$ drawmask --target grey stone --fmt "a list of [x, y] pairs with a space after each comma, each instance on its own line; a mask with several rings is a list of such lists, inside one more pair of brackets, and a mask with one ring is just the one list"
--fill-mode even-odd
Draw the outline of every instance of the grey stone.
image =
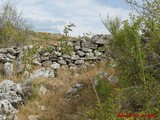
[[41, 78], [51, 78], [55, 77], [55, 75], [53, 71], [54, 70], [52, 70], [49, 68], [42, 68], [38, 69], [32, 73], [29, 79], [32, 80], [32, 79]]
[[18, 117], [16, 115], [17, 111], [11, 104], [8, 100], [0, 100], [0, 120], [18, 120], [16, 118]]
[[70, 87], [68, 91], [67, 90], [67, 94], [72, 94], [72, 95], [76, 93], [77, 93], [78, 89], [73, 87]]
[[66, 59], [69, 59], [71, 57], [69, 55], [65, 54], [63, 54], [62, 57]]
[[13, 75], [13, 64], [8, 62], [4, 64], [4, 72], [6, 76], [12, 77]]
[[14, 59], [17, 58], [9, 53], [7, 53], [6, 56], [7, 57], [11, 59]]
[[63, 54], [62, 53], [57, 51], [54, 51], [54, 54], [59, 57]]
[[97, 40], [95, 43], [98, 44], [104, 45], [105, 43], [106, 42], [102, 39]]
[[20, 52], [20, 50], [19, 49], [15, 50], [14, 48], [7, 48], [7, 52], [14, 56], [18, 55]]
[[92, 52], [92, 49], [86, 48], [82, 48], [82, 51], [86, 53], [88, 53]]
[[79, 51], [76, 52], [78, 56], [79, 55], [81, 57], [85, 56], [85, 53], [82, 51], [77, 50]]
[[78, 65], [84, 64], [84, 60], [79, 60], [75, 61], [75, 64]]
[[70, 64], [72, 61], [69, 59], [65, 59], [65, 61], [68, 63], [66, 64]]
[[107, 78], [107, 79], [110, 83], [114, 84], [119, 82], [118, 78], [116, 77], [118, 76], [112, 75]]
[[76, 51], [80, 49], [81, 47], [79, 46], [75, 46], [74, 48]]
[[29, 49], [28, 48], [27, 46], [23, 46], [23, 50], [25, 51]]
[[49, 57], [41, 57], [41, 62], [43, 62], [49, 60]]
[[17, 111], [14, 107], [16, 107], [20, 105], [23, 100], [22, 96], [24, 95], [23, 93], [23, 89], [21, 85], [22, 84], [18, 84], [14, 83], [10, 80], [5, 80], [0, 83], [0, 120], [18, 120], [16, 115]]
[[51, 66], [52, 69], [55, 69], [60, 68], [60, 64], [56, 62], [53, 62], [53, 64]]
[[63, 57], [59, 57], [59, 60], [63, 60]]
[[94, 35], [93, 37], [92, 35], [91, 41], [96, 44], [104, 45], [105, 44], [107, 40], [107, 36], [105, 35]]
[[49, 54], [51, 53], [47, 52], [42, 55], [46, 57], [49, 56], [51, 55]]
[[48, 60], [50, 61], [45, 61], [41, 64], [46, 67], [50, 67], [52, 65], [52, 61]]
[[40, 88], [38, 92], [39, 95], [42, 96], [40, 95], [45, 95], [46, 94], [48, 90], [47, 89], [44, 85], [41, 84]]
[[99, 80], [97, 79], [94, 80], [94, 85], [97, 86], [98, 86]]
[[73, 96], [74, 95], [75, 95], [79, 96], [79, 92], [78, 94], [79, 90], [81, 90], [82, 89], [84, 85], [79, 83], [77, 83], [74, 87], [70, 87], [69, 90], [68, 90], [66, 95], [65, 98], [67, 98], [67, 99]]
[[22, 63], [22, 61], [23, 60], [19, 59], [16, 61], [17, 65], [17, 71], [18, 73], [22, 73], [24, 67]]
[[97, 57], [102, 55], [102, 53], [97, 50], [94, 51], [95, 56], [97, 56]]
[[80, 58], [79, 55], [72, 55], [71, 58], [71, 60], [78, 60]]
[[7, 48], [1, 48], [0, 51], [0, 53], [7, 53]]
[[30, 51], [33, 47], [33, 45], [29, 45], [28, 48]]
[[83, 85], [83, 84], [78, 83], [74, 86], [78, 89], [82, 89]]
[[94, 55], [91, 51], [90, 53], [86, 53], [86, 57], [91, 58], [95, 57], [94, 56]]
[[59, 60], [58, 63], [62, 65], [66, 65], [68, 63], [66, 61], [62, 59], [63, 60]]

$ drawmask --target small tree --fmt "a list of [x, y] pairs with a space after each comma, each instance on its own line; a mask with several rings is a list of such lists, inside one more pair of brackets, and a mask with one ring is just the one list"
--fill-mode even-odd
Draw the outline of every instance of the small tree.
[[75, 24], [70, 22], [69, 24], [65, 26], [63, 31], [64, 35], [68, 36], [69, 32], [73, 30], [70, 28], [75, 27]]
[[123, 27], [119, 29], [119, 23], [117, 18], [111, 20], [108, 16], [104, 21], [103, 19], [103, 23], [113, 36], [113, 43], [112, 50], [114, 54], [114, 58], [117, 64], [117, 72], [119, 75], [120, 81], [132, 85], [143, 84], [144, 84], [146, 87], [150, 80], [151, 81], [159, 80], [160, 76], [160, 69], [159, 71], [160, 65], [160, 17], [159, 12], [160, 2], [157, 0], [142, 0], [142, 4], [141, 6], [134, 0], [126, 0], [137, 12], [139, 14], [132, 14], [130, 18], [132, 19], [129, 23], [127, 20], [123, 22]]
[[108, 14], [106, 19], [102, 19], [101, 18], [102, 22], [106, 28], [106, 30], [107, 28], [109, 32], [113, 35], [117, 33], [117, 32], [120, 28], [121, 23], [121, 19], [117, 17], [113, 18], [111, 18]]
[[0, 13], [0, 42], [2, 47], [6, 46], [13, 45], [17, 46], [21, 45], [25, 42], [26, 42], [27, 39], [30, 32], [31, 27], [23, 17], [21, 13], [19, 13], [16, 9], [11, 3], [8, 3], [4, 5]]

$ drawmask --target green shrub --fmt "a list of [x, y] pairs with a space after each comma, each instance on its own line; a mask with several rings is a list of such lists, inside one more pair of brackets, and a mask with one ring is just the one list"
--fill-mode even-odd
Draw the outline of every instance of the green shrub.
[[[114, 88], [110, 89], [105, 81], [100, 81], [99, 85], [97, 88], [97, 92], [102, 100], [100, 104], [94, 106], [92, 110], [88, 112], [89, 119], [102, 120], [112, 119], [116, 120], [121, 119], [126, 119], [117, 117], [118, 113], [122, 113], [129, 114], [129, 113], [134, 114], [145, 115], [154, 114], [158, 117], [156, 119], [160, 118], [159, 110], [160, 106], [159, 90], [160, 90], [160, 58], [160, 23], [159, 8], [160, 2], [157, 0], [149, 1], [151, 0], [143, 0], [141, 6], [133, 0], [126, 0], [129, 4], [135, 8], [139, 15], [132, 15], [130, 22], [124, 21], [120, 29], [120, 19], [116, 18], [112, 19], [109, 17], [105, 20], [102, 21], [105, 26], [110, 32], [113, 36], [113, 42], [110, 47], [113, 52], [113, 58], [116, 65], [115, 68], [121, 85], [117, 87], [119, 88]], [[127, 119], [140, 119], [134, 117]]]
[[32, 92], [29, 98], [31, 100], [35, 99], [38, 95], [38, 92], [40, 88], [40, 85], [36, 84], [35, 84], [33, 85], [32, 86]]
[[55, 46], [50, 46], [52, 45], [42, 48], [41, 53], [47, 53], [45, 52], [53, 53], [54, 49], [55, 51]]
[[61, 42], [62, 53], [65, 54], [66, 54], [70, 55], [71, 53], [72, 51], [73, 53], [73, 49], [69, 44], [68, 46], [66, 42]]
[[23, 18], [21, 13], [18, 13], [18, 12], [11, 3], [6, 3], [8, 4], [4, 5], [1, 11], [0, 18], [0, 45], [3, 47], [13, 45], [18, 46], [22, 45], [28, 40], [29, 36], [29, 35], [31, 32], [31, 26], [28, 24], [27, 23], [25, 18]]

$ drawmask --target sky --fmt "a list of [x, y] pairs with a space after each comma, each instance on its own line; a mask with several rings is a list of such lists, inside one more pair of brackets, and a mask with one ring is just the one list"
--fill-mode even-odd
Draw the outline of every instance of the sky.
[[[74, 36], [83, 35], [83, 33], [87, 33], [91, 32], [93, 34], [109, 34], [109, 33], [102, 23], [101, 19], [105, 19], [108, 14], [112, 17], [118, 16], [119, 17], [123, 20], [128, 19], [128, 15], [131, 10], [131, 8], [123, 1], [125, 0], [10, 0], [14, 5], [18, 11], [22, 11], [24, 17], [27, 19], [28, 23], [32, 24], [33, 28], [33, 30], [43, 32], [59, 33], [63, 34], [63, 30], [66, 25], [70, 22], [75, 24], [77, 26], [71, 29], [74, 30], [68, 34]], [[2, 0], [0, 3], [0, 7], [1, 7], [9, 0]]]

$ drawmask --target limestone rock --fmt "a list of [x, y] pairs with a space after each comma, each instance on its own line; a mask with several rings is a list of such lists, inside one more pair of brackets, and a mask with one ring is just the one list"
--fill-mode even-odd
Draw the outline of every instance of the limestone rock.
[[94, 51], [95, 56], [97, 56], [97, 57], [102, 55], [102, 52], [100, 52], [97, 50]]
[[65, 54], [63, 54], [62, 57], [66, 59], [69, 59], [71, 57], [69, 55]]
[[58, 63], [62, 65], [66, 65], [68, 63], [66, 61], [62, 59], [63, 60], [59, 60]]
[[85, 55], [86, 54], [82, 51], [79, 50], [75, 53], [77, 53], [77, 55], [81, 56], [79, 57], [84, 57]]
[[20, 59], [16, 61], [17, 65], [17, 71], [18, 73], [22, 73], [24, 67], [22, 63], [22, 60]]
[[7, 61], [4, 65], [4, 72], [6, 76], [12, 77], [13, 75], [13, 64], [8, 62]]
[[82, 51], [86, 53], [88, 53], [92, 52], [92, 49], [86, 48], [82, 48]]
[[94, 56], [94, 55], [91, 51], [90, 53], [86, 53], [86, 57], [91, 58], [95, 57]]
[[75, 46], [74, 48], [76, 51], [80, 49], [81, 47], [79, 46]]
[[75, 64], [78, 65], [84, 64], [84, 60], [79, 60], [75, 61]]
[[8, 100], [0, 100], [0, 120], [18, 120], [16, 115], [17, 111], [11, 104]]
[[55, 69], [60, 68], [60, 64], [56, 62], [53, 62], [53, 64], [51, 66], [52, 69]]
[[47, 88], [43, 85], [41, 84], [38, 94], [41, 95], [45, 95], [47, 92]]
[[30, 51], [33, 47], [33, 45], [29, 45], [28, 48]]
[[116, 77], [118, 76], [112, 75], [107, 78], [107, 79], [110, 83], [114, 84], [119, 82], [118, 78]]
[[42, 63], [42, 65], [46, 67], [50, 67], [52, 65], [52, 61], [49, 60]]
[[51, 78], [55, 77], [55, 75], [53, 71], [54, 70], [52, 70], [49, 68], [39, 68], [41, 69], [37, 69], [37, 70], [33, 72], [33, 75], [32, 73], [30, 77], [31, 81], [32, 79], [41, 78]]

